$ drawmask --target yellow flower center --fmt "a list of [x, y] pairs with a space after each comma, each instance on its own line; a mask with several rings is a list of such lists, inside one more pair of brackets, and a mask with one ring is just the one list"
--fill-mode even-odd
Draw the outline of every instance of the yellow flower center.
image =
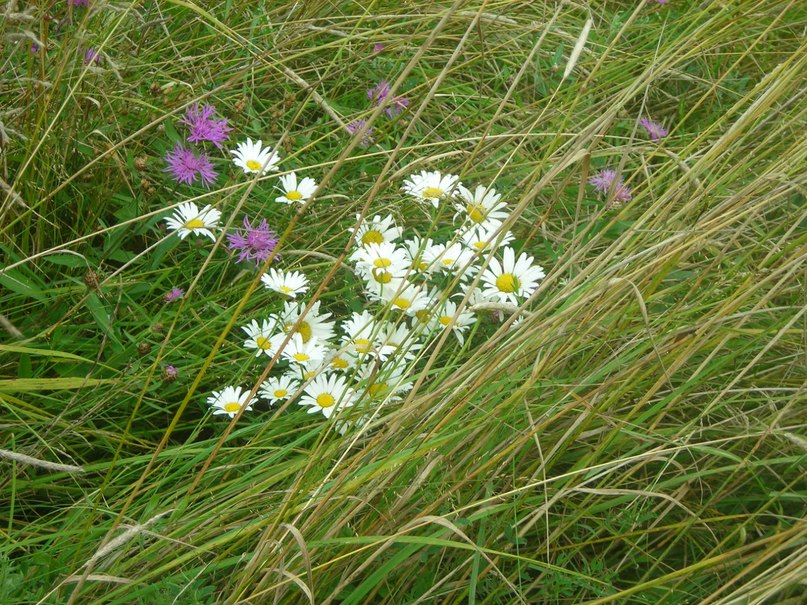
[[441, 189], [436, 187], [428, 187], [424, 189], [422, 196], [426, 198], [439, 198], [443, 196], [445, 192]]
[[[302, 336], [303, 343], [307, 343], [311, 339], [312, 335], [312, 330], [310, 326], [307, 322], [304, 321], [300, 323], [298, 329], [298, 333]], [[285, 333], [289, 332], [293, 326], [294, 322], [290, 322], [284, 325], [283, 329]]]
[[274, 390], [274, 397], [279, 398], [283, 398], [287, 396], [289, 392], [285, 389], [281, 389]]
[[331, 362], [331, 366], [338, 369], [345, 369], [349, 367], [348, 362], [342, 358], [336, 356]]
[[223, 409], [228, 413], [234, 413], [240, 410], [241, 406], [241, 404], [237, 402], [229, 402], [224, 405]]
[[378, 258], [373, 261], [373, 265], [377, 268], [384, 268], [388, 267], [392, 265], [392, 261], [390, 259], [386, 258]]
[[377, 244], [383, 243], [384, 239], [382, 235], [379, 231], [375, 230], [369, 230], [362, 236], [361, 241], [363, 245], [367, 245], [372, 243]]
[[270, 340], [262, 336], [258, 336], [255, 340], [255, 342], [258, 348], [265, 351], [265, 350], [269, 349], [271, 345]]
[[448, 326], [452, 319], [452, 317], [448, 316], [442, 316], [439, 318], [439, 322], [444, 326]]
[[199, 218], [195, 218], [188, 221], [184, 224], [184, 227], [189, 230], [205, 228], [205, 222]]
[[393, 305], [401, 309], [406, 310], [411, 306], [412, 302], [408, 299], [403, 297], [399, 297], [393, 301]]
[[413, 265], [413, 267], [417, 270], [422, 272], [428, 270], [429, 266], [429, 263], [424, 260], [420, 259], [421, 260], [416, 260]]
[[303, 376], [305, 380], [308, 380], [313, 378], [317, 375], [317, 371], [312, 370], [310, 371], [304, 372]]
[[487, 242], [481, 240], [473, 243], [473, 245], [476, 249], [480, 251], [484, 249], [486, 247], [487, 243]]
[[369, 339], [359, 338], [354, 340], [355, 349], [361, 353], [365, 353], [369, 351], [371, 347], [371, 342]]
[[319, 406], [323, 408], [327, 408], [334, 405], [335, 401], [334, 397], [327, 393], [322, 393], [316, 397], [316, 401]]
[[496, 286], [501, 292], [510, 293], [517, 292], [520, 286], [518, 279], [511, 273], [504, 273], [496, 278]]
[[251, 170], [257, 170], [261, 169], [262, 165], [261, 163], [255, 160], [247, 160], [246, 163], [247, 168]]
[[476, 223], [482, 223], [486, 217], [486, 211], [484, 207], [479, 204], [468, 204], [466, 208], [466, 212], [471, 220]]
[[286, 294], [293, 292], [293, 288], [283, 285], [279, 287], [279, 289], [280, 291]]
[[441, 262], [445, 267], [449, 267], [455, 263], [456, 259], [444, 258]]
[[368, 392], [371, 397], [375, 397], [387, 389], [387, 384], [382, 382], [383, 383], [374, 383], [368, 387]]
[[373, 269], [372, 271], [372, 275], [375, 281], [382, 284], [386, 284], [390, 282], [393, 277], [391, 273], [383, 270]]
[[418, 320], [423, 323], [427, 323], [428, 322], [430, 318], [430, 314], [428, 310], [427, 309], [423, 309], [416, 312], [415, 315]]
[[302, 363], [310, 360], [310, 356], [305, 353], [301, 352], [300, 352], [293, 354], [293, 358], [298, 362]]
[[303, 196], [299, 191], [296, 190], [287, 192], [285, 197], [289, 200], [294, 201], [298, 201], [304, 198], [303, 197]]

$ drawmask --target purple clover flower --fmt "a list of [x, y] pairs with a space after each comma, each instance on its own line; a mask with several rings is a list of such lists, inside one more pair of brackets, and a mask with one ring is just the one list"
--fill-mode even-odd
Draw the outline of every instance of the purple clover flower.
[[385, 45], [380, 43], [376, 43], [373, 47], [373, 54], [377, 54], [381, 52], [385, 49]]
[[261, 266], [271, 255], [278, 243], [278, 238], [269, 228], [267, 221], [263, 219], [257, 227], [252, 227], [248, 215], [243, 218], [244, 231], [228, 234], [227, 238], [229, 243], [228, 248], [239, 252], [238, 261], [254, 261], [257, 266]]
[[180, 299], [184, 296], [185, 292], [182, 288], [175, 287], [165, 294], [164, 293], [163, 299], [165, 303], [169, 303], [175, 300]]
[[204, 153], [197, 155], [190, 149], [186, 148], [180, 144], [177, 144], [174, 149], [166, 154], [165, 159], [169, 165], [164, 171], [170, 172], [175, 181], [182, 183], [191, 184], [199, 178], [206, 187], [216, 181], [217, 175], [208, 156]]
[[382, 79], [375, 87], [367, 91], [368, 98], [377, 106], [389, 103], [391, 105], [384, 110], [390, 118], [398, 115], [403, 112], [410, 103], [405, 97], [392, 97], [390, 85], [387, 81]]
[[89, 6], [89, 0], [69, 0], [67, 4], [74, 6]]
[[189, 107], [185, 115], [180, 119], [180, 123], [187, 125], [190, 129], [190, 133], [186, 140], [191, 143], [198, 143], [204, 141], [212, 142], [217, 148], [222, 149], [222, 143], [229, 138], [229, 132], [233, 129], [227, 125], [228, 120], [224, 118], [218, 119], [212, 118], [216, 112], [215, 106], [206, 103], [200, 110], [199, 103]]
[[623, 202], [627, 202], [632, 199], [632, 195], [628, 186], [624, 184], [622, 178], [617, 176], [616, 170], [607, 169], [603, 169], [589, 179], [589, 183], [594, 186], [597, 191], [607, 194], [616, 180], [616, 186], [614, 194], [614, 201]]
[[100, 53], [95, 50], [91, 48], [87, 48], [84, 54], [84, 63], [92, 63], [99, 64], [102, 62], [103, 58]]
[[670, 132], [659, 123], [642, 117], [639, 121], [648, 133], [652, 141], [656, 142], [667, 135]]
[[[351, 136], [355, 135], [365, 127], [367, 120], [363, 118], [351, 122], [345, 126], [346, 129]], [[364, 134], [360, 144], [365, 147], [366, 147], [375, 141], [372, 136], [373, 128], [369, 128]]]

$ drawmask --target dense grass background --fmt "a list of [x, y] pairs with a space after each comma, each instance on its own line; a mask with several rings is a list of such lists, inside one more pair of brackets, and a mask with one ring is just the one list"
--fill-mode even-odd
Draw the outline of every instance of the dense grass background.
[[[0, 419], [0, 603], [670, 603], [801, 603], [807, 587], [805, 356], [807, 245], [805, 194], [805, 7], [795, 0], [526, 2], [515, 1], [238, 3], [173, 1], [136, 3], [91, 1], [89, 9], [60, 2], [6, 2], [1, 34], [0, 191]], [[234, 227], [244, 214], [265, 216], [285, 238], [281, 252], [318, 283], [345, 249], [356, 212], [392, 212], [409, 231], [429, 229], [431, 216], [398, 192], [403, 176], [424, 168], [459, 173], [467, 183], [494, 182], [514, 211], [517, 245], [536, 256], [548, 273], [520, 328], [510, 332], [485, 313], [466, 347], [449, 340], [420, 359], [418, 386], [403, 404], [384, 408], [372, 430], [340, 437], [330, 424], [293, 406], [261, 408], [233, 423], [208, 416], [204, 396], [226, 384], [255, 384], [262, 367], [241, 349], [237, 327], [279, 305], [220, 244], [166, 237], [162, 220], [171, 206], [186, 200], [215, 204]], [[250, 183], [221, 156], [216, 189], [176, 186], [164, 171], [163, 155], [177, 142], [176, 117], [197, 101], [214, 103], [241, 140], [248, 136], [281, 146], [284, 170], [301, 170], [323, 182], [319, 198], [302, 212], [273, 203], [275, 176]], [[603, 166], [619, 167], [635, 196], [620, 208], [596, 196], [586, 179]], [[413, 103], [394, 121], [368, 108], [366, 91], [384, 77]], [[338, 268], [319, 298], [333, 312], [348, 311], [359, 285]], [[364, 149], [344, 133], [344, 123], [370, 117], [376, 143]], [[672, 132], [658, 144], [649, 141], [637, 121], [644, 115], [665, 122]], [[571, 66], [569, 58], [587, 19], [593, 20], [586, 44]], [[161, 296], [174, 285], [189, 290], [183, 302], [166, 306]], [[180, 368], [175, 383], [160, 378], [167, 362]], [[101, 65], [82, 62], [87, 47], [101, 51]], [[450, 233], [450, 217], [443, 217], [437, 232]]]

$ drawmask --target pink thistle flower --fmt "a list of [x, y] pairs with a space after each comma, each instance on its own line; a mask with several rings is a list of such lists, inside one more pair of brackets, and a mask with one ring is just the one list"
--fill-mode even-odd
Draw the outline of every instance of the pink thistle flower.
[[642, 117], [639, 121], [648, 133], [652, 141], [656, 142], [667, 135], [669, 131], [659, 123]]
[[92, 63], [99, 64], [102, 62], [103, 58], [100, 53], [95, 50], [91, 48], [87, 48], [84, 54], [84, 63]]
[[[367, 119], [358, 119], [360, 120], [355, 120], [346, 125], [345, 127], [349, 134], [354, 135], [363, 129], [367, 123]], [[374, 142], [374, 138], [372, 136], [373, 128], [369, 128], [364, 134], [362, 138], [361, 145], [365, 147]]]
[[607, 169], [603, 169], [589, 179], [589, 183], [594, 186], [596, 190], [602, 193], [608, 193], [616, 180], [616, 186], [614, 194], [614, 200], [618, 202], [627, 202], [632, 199], [632, 195], [628, 186], [624, 184], [622, 178], [618, 177], [615, 170]]
[[178, 371], [176, 367], [172, 365], [168, 364], [164, 367], [163, 376], [163, 380], [166, 382], [173, 382], [177, 379]]
[[180, 119], [180, 123], [187, 125], [190, 129], [190, 133], [187, 138], [187, 142], [196, 143], [204, 141], [212, 142], [217, 148], [222, 149], [222, 143], [229, 138], [229, 132], [233, 129], [227, 125], [228, 121], [226, 118], [216, 119], [212, 118], [216, 112], [216, 107], [207, 103], [201, 110], [198, 103], [189, 107], [185, 115]]
[[243, 220], [244, 231], [227, 235], [229, 249], [239, 251], [239, 261], [254, 261], [258, 267], [265, 262], [271, 255], [278, 243], [278, 238], [269, 228], [267, 221], [263, 219], [257, 227], [253, 227], [250, 222], [249, 217], [245, 216]]
[[180, 299], [184, 296], [185, 292], [182, 288], [175, 287], [165, 294], [164, 293], [163, 299], [165, 303], [169, 303], [175, 300]]
[[389, 103], [391, 105], [385, 109], [386, 114], [391, 118], [403, 112], [410, 103], [405, 97], [391, 97], [391, 88], [387, 81], [382, 79], [375, 87], [367, 91], [368, 98], [377, 106]]
[[173, 178], [179, 183], [191, 184], [199, 178], [207, 188], [216, 180], [217, 174], [208, 156], [203, 153], [197, 156], [192, 150], [178, 144], [174, 149], [166, 154], [165, 159], [169, 165], [164, 171], [171, 173]]
[[376, 43], [373, 47], [373, 54], [377, 54], [381, 52], [385, 49], [385, 45], [380, 43]]

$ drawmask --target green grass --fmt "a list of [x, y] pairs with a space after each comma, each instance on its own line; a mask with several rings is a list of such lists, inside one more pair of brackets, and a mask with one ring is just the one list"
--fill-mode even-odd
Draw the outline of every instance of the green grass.
[[[804, 136], [807, 10], [796, 0], [728, 0], [724, 2], [497, 2], [111, 3], [90, 0], [96, 8], [10, 8], [0, 27], [3, 73], [0, 91], [0, 423], [0, 603], [143, 604], [199, 603], [591, 603], [681, 604], [799, 603], [804, 594], [807, 427], [805, 387], [807, 224]], [[428, 349], [412, 367], [417, 386], [402, 403], [382, 407], [370, 428], [340, 436], [321, 415], [306, 415], [296, 404], [257, 408], [234, 423], [209, 415], [204, 397], [227, 384], [256, 386], [266, 366], [242, 350], [240, 325], [280, 308], [252, 270], [233, 262], [225, 243], [168, 237], [163, 222], [168, 208], [187, 200], [217, 205], [228, 227], [236, 228], [244, 214], [265, 216], [283, 238], [281, 260], [305, 271], [324, 306], [339, 316], [359, 307], [359, 281], [333, 261], [344, 253], [356, 213], [393, 213], [405, 230], [451, 236], [450, 211], [439, 218], [399, 193], [403, 177], [422, 169], [449, 171], [471, 184], [493, 182], [510, 206], [516, 245], [533, 255], [548, 273], [517, 329], [509, 331], [484, 311], [464, 346], [449, 338]], [[193, 102], [212, 102], [231, 123], [235, 140], [253, 137], [282, 148], [282, 170], [300, 170], [323, 184], [316, 200], [301, 211], [274, 203], [276, 176], [250, 181], [222, 159], [215, 189], [175, 185], [164, 171], [163, 155], [181, 138], [176, 119]], [[620, 168], [634, 200], [618, 207], [598, 197], [586, 180], [601, 167]], [[368, 108], [366, 90], [386, 77], [412, 104], [394, 121]], [[369, 117], [376, 143], [364, 149], [344, 134], [344, 123]], [[637, 120], [648, 115], [671, 127], [659, 145], [648, 140]], [[563, 74], [587, 18], [593, 26], [570, 74]], [[165, 305], [161, 296], [175, 285], [189, 290], [184, 301]], [[106, 57], [98, 67], [81, 63], [89, 46]], [[161, 379], [168, 362], [180, 368], [175, 383]], [[29, 53], [31, 35], [47, 44], [47, 52]]]

